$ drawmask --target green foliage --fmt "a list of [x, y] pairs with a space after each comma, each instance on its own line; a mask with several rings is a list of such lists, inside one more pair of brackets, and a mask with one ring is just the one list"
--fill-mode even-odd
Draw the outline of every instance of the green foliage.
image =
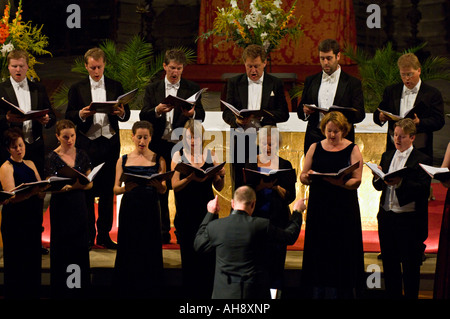
[[[141, 109], [146, 86], [152, 81], [163, 71], [164, 53], [157, 54], [155, 55], [151, 44], [146, 42], [140, 36], [133, 36], [130, 40], [120, 51], [112, 40], [106, 40], [98, 46], [105, 52], [106, 58], [106, 62], [104, 75], [121, 83], [126, 93], [138, 87], [138, 95], [130, 104], [130, 109]], [[55, 107], [57, 108], [67, 103], [67, 96], [69, 88], [67, 85], [63, 85], [55, 93], [52, 98]], [[77, 57], [71, 71], [82, 74], [88, 75], [85, 65], [83, 57]], [[179, 47], [186, 55], [188, 63], [193, 63], [195, 56], [195, 52], [191, 49], [183, 47]]]
[[[373, 113], [376, 109], [381, 101], [384, 90], [387, 86], [401, 82], [401, 78], [398, 70], [397, 61], [400, 56], [406, 53], [415, 53], [424, 48], [426, 43], [420, 45], [406, 50], [402, 52], [398, 52], [394, 50], [390, 42], [385, 47], [377, 50], [373, 56], [360, 49], [347, 45], [343, 53], [357, 63], [362, 82], [365, 104], [365, 108], [366, 112]], [[421, 77], [422, 81], [426, 81], [436, 79], [441, 79], [450, 80], [450, 59], [443, 57], [428, 57], [425, 61], [421, 61], [422, 66], [421, 71]]]

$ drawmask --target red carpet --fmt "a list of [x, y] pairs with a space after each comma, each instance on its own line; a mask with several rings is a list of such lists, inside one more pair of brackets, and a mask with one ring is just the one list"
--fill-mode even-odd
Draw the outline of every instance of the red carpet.
[[[426, 247], [425, 253], [437, 253], [439, 240], [439, 237], [445, 200], [447, 189], [439, 183], [432, 183], [433, 193], [435, 200], [429, 202], [428, 229], [428, 239], [425, 241]], [[363, 246], [364, 252], [380, 252], [378, 233], [377, 231], [363, 231]], [[288, 247], [288, 250], [303, 250], [305, 230], [303, 228], [297, 242], [293, 245]]]
[[[437, 253], [439, 240], [439, 236], [446, 193], [447, 189], [439, 183], [432, 183], [435, 200], [429, 202], [429, 229], [428, 238], [425, 243], [426, 245], [426, 253]], [[365, 252], [378, 252], [380, 251], [377, 231], [363, 231], [363, 247]], [[42, 237], [44, 245], [48, 247], [50, 239], [50, 231], [49, 210], [44, 215], [44, 225], [45, 229]], [[288, 246], [288, 250], [302, 250], [304, 242], [304, 230], [303, 228], [296, 243], [292, 246]], [[163, 249], [179, 249], [179, 246], [176, 242], [176, 238], [174, 234], [174, 227], [171, 230], [171, 244], [163, 244]], [[117, 242], [117, 233], [116, 216], [115, 214], [113, 228], [110, 234], [113, 240]]]

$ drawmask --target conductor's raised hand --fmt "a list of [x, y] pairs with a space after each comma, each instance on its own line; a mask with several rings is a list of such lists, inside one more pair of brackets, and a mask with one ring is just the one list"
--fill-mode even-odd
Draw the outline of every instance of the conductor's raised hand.
[[302, 198], [304, 199], [300, 199], [295, 202], [293, 208], [294, 211], [302, 212], [307, 209], [305, 202], [308, 199], [306, 198]]
[[207, 205], [207, 210], [209, 213], [216, 214], [220, 211], [220, 209], [218, 201], [218, 195], [216, 195], [214, 199], [209, 201]]

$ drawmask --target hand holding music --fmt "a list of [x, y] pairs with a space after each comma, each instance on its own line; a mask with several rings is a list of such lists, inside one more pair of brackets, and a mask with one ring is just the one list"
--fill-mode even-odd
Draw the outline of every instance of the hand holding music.
[[112, 113], [113, 115], [117, 115], [118, 117], [123, 118], [125, 114], [125, 110], [123, 104], [117, 104], [113, 112]]
[[97, 112], [90, 110], [90, 106], [87, 106], [83, 108], [79, 111], [79, 114], [80, 118], [84, 121], [87, 117], [92, 116]]
[[195, 112], [195, 103], [194, 106], [190, 109], [189, 110], [182, 108], [182, 114], [187, 117], [190, 118], [192, 118], [194, 116]]
[[303, 111], [305, 115], [310, 115], [314, 113], [315, 111], [315, 109], [309, 107], [304, 104], [303, 105]]
[[170, 112], [173, 108], [173, 106], [168, 104], [163, 104], [161, 103], [155, 108], [158, 115], [160, 115], [164, 113]]
[[25, 120], [25, 118], [17, 114], [13, 113], [10, 111], [8, 111], [6, 115], [6, 119], [8, 122], [15, 123], [23, 123]]

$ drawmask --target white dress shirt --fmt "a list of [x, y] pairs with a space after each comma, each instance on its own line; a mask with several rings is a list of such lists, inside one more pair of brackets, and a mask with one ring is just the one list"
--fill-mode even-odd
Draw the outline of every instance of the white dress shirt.
[[[409, 203], [403, 206], [400, 206], [398, 199], [395, 192], [395, 188], [399, 185], [395, 186], [388, 186], [387, 189], [384, 206], [382, 207], [387, 211], [392, 211], [397, 213], [410, 212], [415, 210], [415, 202]], [[412, 146], [406, 150], [402, 152], [396, 150], [391, 162], [388, 172], [392, 172], [400, 169], [404, 167], [414, 147]]]
[[[11, 76], [10, 79], [13, 87], [18, 101], [19, 107], [21, 109], [25, 112], [31, 111], [31, 99], [30, 92], [27, 80], [27, 78], [18, 83]], [[26, 142], [30, 144], [34, 142], [32, 131], [32, 120], [28, 120], [23, 122], [23, 128], [24, 138]]]
[[[171, 141], [172, 128], [174, 113], [174, 108], [173, 108], [168, 112], [166, 114], [166, 120], [165, 129], [162, 138], [166, 140]], [[180, 81], [174, 84], [170, 83], [167, 79], [167, 77], [164, 78], [165, 86], [165, 97], [170, 96], [168, 95], [177, 96], [177, 93], [180, 86]]]
[[[327, 108], [333, 105], [336, 92], [341, 72], [339, 64], [335, 72], [329, 75], [323, 71], [322, 76], [321, 84], [319, 89], [318, 98], [318, 106]], [[321, 113], [319, 115], [319, 124], [325, 114]]]
[[[95, 113], [93, 116], [93, 123], [86, 134], [89, 139], [93, 140], [101, 136], [103, 136], [109, 139], [115, 134], [114, 130], [111, 126], [107, 114], [103, 113]], [[106, 92], [104, 80], [104, 75], [97, 83], [89, 77], [91, 88], [92, 102], [106, 102]]]
[[414, 106], [415, 101], [419, 90], [421, 85], [421, 81], [419, 78], [419, 81], [414, 88], [410, 90], [405, 86], [403, 86], [402, 97], [401, 96], [399, 116], [404, 117]]
[[248, 80], [248, 109], [253, 110], [260, 110], [261, 106], [262, 94], [262, 89], [264, 76], [264, 72], [259, 80], [255, 81], [252, 81], [249, 77]]

